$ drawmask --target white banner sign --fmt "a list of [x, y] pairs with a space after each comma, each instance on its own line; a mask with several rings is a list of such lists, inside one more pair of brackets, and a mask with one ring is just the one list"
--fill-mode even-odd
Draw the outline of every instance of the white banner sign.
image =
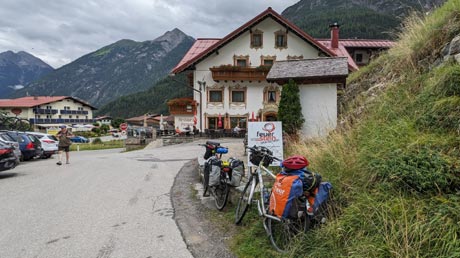
[[[278, 121], [276, 122], [248, 122], [248, 147], [259, 146], [264, 146], [272, 151], [274, 156], [280, 159], [283, 159], [283, 148], [282, 127], [282, 123]], [[270, 164], [273, 166], [279, 165], [279, 161], [274, 161]], [[254, 166], [249, 160], [249, 155], [250, 151], [248, 151], [248, 162], [249, 166]]]

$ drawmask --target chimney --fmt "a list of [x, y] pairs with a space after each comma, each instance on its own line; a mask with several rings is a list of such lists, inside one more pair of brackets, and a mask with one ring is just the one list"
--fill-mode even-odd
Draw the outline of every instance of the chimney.
[[38, 100], [38, 96], [34, 96], [33, 100], [34, 98], [34, 100]]
[[339, 46], [339, 29], [340, 25], [336, 22], [332, 23], [334, 24], [329, 25], [329, 27], [331, 30], [331, 48], [338, 48]]

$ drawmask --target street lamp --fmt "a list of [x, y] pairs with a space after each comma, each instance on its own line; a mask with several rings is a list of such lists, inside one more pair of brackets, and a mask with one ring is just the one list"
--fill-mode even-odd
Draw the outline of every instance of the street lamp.
[[205, 81], [197, 81], [199, 85], [199, 89], [196, 89], [187, 84], [180, 81], [174, 79], [175, 74], [170, 74], [169, 77], [171, 80], [182, 85], [192, 89], [200, 94], [200, 101], [199, 105], [200, 111], [200, 133], [204, 132], [203, 131], [202, 124], [203, 124], [202, 115], [202, 93], [205, 89], [206, 83]]

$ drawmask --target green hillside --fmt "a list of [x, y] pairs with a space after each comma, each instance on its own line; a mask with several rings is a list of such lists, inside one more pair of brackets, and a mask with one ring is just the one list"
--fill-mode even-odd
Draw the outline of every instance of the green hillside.
[[[296, 143], [289, 147], [288, 154], [301, 153], [309, 158], [312, 170], [320, 172], [325, 180], [332, 182], [334, 189], [330, 221], [322, 227], [303, 236], [290, 257], [460, 257], [460, 55], [460, 0], [451, 0], [427, 17], [412, 17], [406, 23], [396, 46], [369, 66], [349, 78], [346, 99], [350, 100], [343, 117], [342, 126], [324, 141]], [[272, 257], [277, 255], [269, 248], [268, 240], [262, 247], [254, 248], [254, 235], [261, 239], [267, 240], [260, 222], [240, 229], [253, 235], [243, 234], [236, 237], [233, 246], [238, 257]], [[449, 43], [457, 36], [457, 45], [453, 45], [449, 56]]]
[[321, 38], [330, 38], [330, 33], [329, 24], [336, 22], [342, 25], [340, 35], [343, 38], [355, 38], [382, 39], [394, 38], [397, 31], [403, 18], [413, 11], [426, 12], [430, 11], [433, 7], [441, 5], [445, 0], [400, 0], [396, 1], [380, 0], [302, 0], [283, 11], [282, 15], [287, 18], [308, 33], [314, 37]]

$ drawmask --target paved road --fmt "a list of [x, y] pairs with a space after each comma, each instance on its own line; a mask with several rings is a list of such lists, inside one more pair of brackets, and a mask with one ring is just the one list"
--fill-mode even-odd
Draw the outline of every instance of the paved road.
[[191, 257], [173, 217], [174, 213], [170, 198], [170, 190], [177, 172], [189, 160], [197, 157], [203, 150], [195, 143], [184, 145], [167, 147], [124, 153], [119, 153], [119, 150], [111, 150], [71, 153], [71, 165], [56, 166], [56, 159], [40, 160], [25, 163], [10, 172], [0, 172], [0, 258], [14, 258], [93, 257], [97, 258], [134, 257], [144, 258], [153, 257]]

